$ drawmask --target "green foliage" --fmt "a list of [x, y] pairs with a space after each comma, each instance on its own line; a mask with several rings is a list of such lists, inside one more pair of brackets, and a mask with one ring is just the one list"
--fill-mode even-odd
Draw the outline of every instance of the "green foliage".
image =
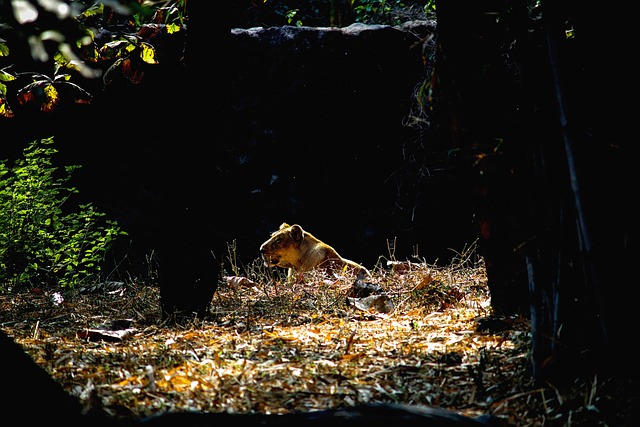
[[52, 155], [58, 151], [53, 148], [53, 137], [31, 142], [23, 152], [25, 158], [17, 160], [12, 168], [8, 168], [5, 161], [0, 161], [0, 256], [0, 291], [6, 291], [9, 286], [15, 289], [28, 286], [56, 285], [64, 287], [71, 287], [99, 276], [101, 269], [100, 264], [105, 254], [118, 237], [125, 234], [114, 221], [105, 219], [105, 214], [96, 211], [91, 204], [80, 205], [72, 212], [64, 213], [62, 207], [77, 190], [65, 186], [72, 174], [80, 166], [66, 166], [63, 173], [52, 165]]
[[[282, 17], [279, 23], [298, 26], [304, 25], [313, 26], [337, 25], [344, 26], [356, 22], [368, 24], [376, 24], [397, 25], [410, 20], [427, 19], [435, 19], [435, 0], [321, 0], [309, 1], [291, 0], [271, 1], [265, 0], [261, 6], [267, 16], [267, 9], [275, 16]], [[250, 27], [253, 23], [247, 23]]]
[[294, 24], [299, 27], [303, 25], [301, 20], [297, 19], [297, 15], [299, 11], [299, 9], [295, 9], [291, 10], [288, 10], [285, 15], [287, 19], [287, 22], [289, 25]]
[[372, 24], [384, 24], [393, 25], [400, 24], [408, 20], [418, 19], [435, 18], [435, 0], [370, 0], [354, 0], [352, 4], [353, 10], [357, 22]]
[[[157, 64], [156, 44], [161, 43], [169, 45], [168, 39], [173, 38], [177, 44], [184, 40], [187, 17], [186, 0], [171, 0], [160, 2], [149, 2], [106, 0], [97, 3], [93, 1], [50, 0], [46, 2], [31, 0], [26, 0], [19, 2], [0, 2], [0, 117], [11, 118], [19, 114], [19, 109], [31, 106], [39, 107], [43, 112], [52, 111], [60, 106], [62, 102], [89, 103], [92, 97], [87, 89], [80, 86], [92, 79], [102, 77], [105, 86], [113, 82], [115, 78], [122, 77], [134, 84], [141, 83], [147, 66]], [[71, 78], [80, 79], [80, 85], [70, 82]]]

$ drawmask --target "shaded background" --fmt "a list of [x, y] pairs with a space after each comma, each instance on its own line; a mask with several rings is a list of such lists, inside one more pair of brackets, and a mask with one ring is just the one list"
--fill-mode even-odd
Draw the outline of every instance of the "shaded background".
[[[380, 257], [411, 258], [414, 254], [430, 262], [445, 262], [475, 239], [468, 186], [438, 136], [439, 126], [419, 121], [429, 120], [417, 103], [416, 92], [430, 77], [433, 43], [434, 22], [423, 22], [396, 29], [389, 27], [355, 27], [349, 30], [280, 27], [257, 31], [235, 31], [228, 40], [230, 48], [224, 51], [229, 81], [220, 83], [211, 69], [185, 69], [170, 46], [161, 46], [160, 64], [146, 67], [143, 82], [137, 86], [118, 79], [103, 91], [100, 80], [86, 82], [95, 99], [89, 106], [68, 106], [42, 118], [40, 113], [22, 114], [3, 126], [12, 133], [12, 143], [3, 158], [17, 156], [19, 146], [32, 139], [54, 135], [60, 164], [82, 164], [70, 183], [79, 189], [78, 202], [91, 201], [130, 234], [113, 250], [111, 264], [138, 274], [147, 272], [149, 255], [162, 241], [184, 245], [184, 234], [197, 236], [198, 245], [212, 249], [220, 262], [227, 256], [227, 243], [235, 242], [238, 260], [246, 264], [259, 257], [258, 246], [283, 222], [295, 223], [336, 248], [342, 255], [373, 267]], [[182, 207], [192, 204], [188, 214]]]

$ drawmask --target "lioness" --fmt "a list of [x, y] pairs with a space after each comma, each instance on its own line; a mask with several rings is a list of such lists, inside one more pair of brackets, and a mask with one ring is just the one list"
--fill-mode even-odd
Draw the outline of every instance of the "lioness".
[[356, 274], [363, 273], [369, 276], [369, 271], [358, 263], [341, 257], [334, 248], [321, 241], [308, 232], [304, 231], [298, 224], [291, 225], [284, 223], [273, 233], [269, 239], [259, 247], [266, 267], [276, 266], [290, 269], [287, 276], [291, 279], [297, 273], [303, 273], [318, 268], [324, 269], [331, 273], [335, 270], [351, 269]]

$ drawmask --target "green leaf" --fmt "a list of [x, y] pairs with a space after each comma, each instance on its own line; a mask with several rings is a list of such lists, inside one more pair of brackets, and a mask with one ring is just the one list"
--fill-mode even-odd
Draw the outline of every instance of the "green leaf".
[[0, 70], [0, 81], [4, 81], [6, 82], [15, 80], [16, 78], [15, 76], [2, 70]]

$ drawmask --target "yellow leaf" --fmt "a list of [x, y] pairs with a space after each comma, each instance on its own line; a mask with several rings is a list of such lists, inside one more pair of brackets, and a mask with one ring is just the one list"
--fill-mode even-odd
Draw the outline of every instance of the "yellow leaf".
[[350, 354], [346, 354], [341, 357], [341, 360], [346, 361], [348, 361], [362, 357], [365, 354], [361, 352], [360, 353]]
[[147, 63], [150, 64], [157, 64], [157, 61], [155, 59], [155, 52], [154, 48], [150, 45], [146, 43], [141, 43], [140, 45], [141, 49], [141, 53], [140, 55], [142, 60]]
[[48, 85], [44, 87], [44, 92], [46, 100], [42, 105], [42, 111], [47, 112], [53, 111], [53, 110], [59, 101], [59, 97], [58, 92], [53, 85]]
[[14, 113], [2, 98], [0, 98], [0, 117], [10, 118], [14, 117]]
[[168, 34], [172, 34], [180, 31], [181, 27], [178, 25], [174, 23], [166, 25], [166, 29]]

